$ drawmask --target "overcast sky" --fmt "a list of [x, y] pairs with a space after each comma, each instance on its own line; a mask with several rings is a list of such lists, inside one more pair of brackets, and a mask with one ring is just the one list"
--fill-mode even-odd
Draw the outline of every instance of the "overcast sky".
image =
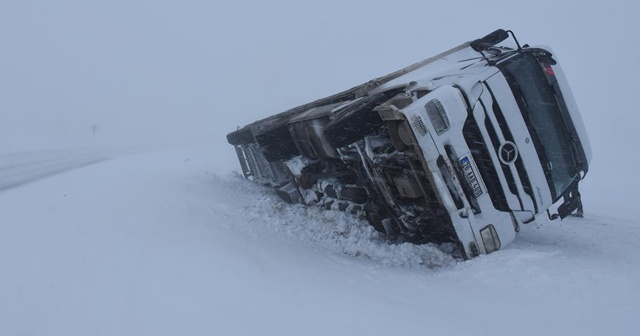
[[[578, 1], [350, 1], [220, 1], [112, 0], [106, 1], [56, 0], [7, 0], [0, 2], [0, 152], [47, 147], [83, 146], [92, 144], [91, 125], [98, 125], [96, 144], [159, 142], [172, 143], [208, 141], [214, 150], [232, 154], [224, 135], [238, 126], [322, 96], [328, 95], [384, 74], [500, 28], [513, 29], [522, 43], [550, 45], [554, 48], [569, 79], [593, 141], [595, 166], [605, 168], [608, 160], [630, 155], [634, 147], [639, 109], [637, 105], [639, 41], [638, 4], [633, 1], [607, 1], [596, 4]], [[635, 154], [625, 162], [638, 163]]]

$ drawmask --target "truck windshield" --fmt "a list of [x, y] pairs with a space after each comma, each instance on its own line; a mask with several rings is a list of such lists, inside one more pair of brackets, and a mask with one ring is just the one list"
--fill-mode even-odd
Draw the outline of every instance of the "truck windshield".
[[579, 169], [576, 160], [572, 136], [568, 128], [557, 100], [562, 98], [556, 96], [554, 89], [548, 82], [552, 75], [548, 75], [544, 72], [543, 67], [537, 59], [529, 53], [522, 53], [498, 65], [506, 77], [520, 107], [540, 157], [554, 201], [557, 201], [578, 177]]

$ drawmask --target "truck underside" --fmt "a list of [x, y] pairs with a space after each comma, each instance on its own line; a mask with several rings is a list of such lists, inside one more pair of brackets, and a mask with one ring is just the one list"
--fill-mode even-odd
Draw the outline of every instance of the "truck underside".
[[367, 219], [370, 224], [393, 239], [419, 243], [430, 242], [435, 243], [458, 242], [449, 215], [435, 191], [415, 142], [414, 136], [403, 115], [395, 112], [419, 98], [406, 93], [403, 86], [380, 93], [358, 97], [360, 86], [343, 93], [302, 106], [256, 122], [229, 134], [228, 141], [235, 146], [245, 177], [276, 188], [279, 195], [289, 203], [300, 203], [349, 212]]

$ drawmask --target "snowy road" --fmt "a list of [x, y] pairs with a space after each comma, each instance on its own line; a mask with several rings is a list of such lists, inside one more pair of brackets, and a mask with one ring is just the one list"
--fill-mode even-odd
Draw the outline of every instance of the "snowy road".
[[0, 335], [384, 335], [401, 334], [495, 335], [640, 335], [640, 232], [637, 221], [603, 211], [610, 199], [592, 201], [584, 220], [571, 218], [559, 223], [542, 219], [525, 227], [514, 243], [495, 253], [460, 263], [432, 246], [387, 245], [366, 225], [340, 213], [283, 204], [263, 189], [216, 167], [215, 155], [205, 146], [123, 156], [78, 168], [102, 156], [63, 159], [58, 166], [78, 169], [55, 175], [56, 170], [36, 155], [28, 160], [14, 158], [26, 172], [27, 161], [33, 162], [33, 173], [17, 173], [12, 180], [30, 182], [0, 192]]
[[102, 161], [107, 159], [107, 157], [95, 153], [80, 151], [60, 151], [50, 150], [48, 151], [37, 151], [22, 153], [0, 154], [0, 191], [15, 187], [57, 174]]

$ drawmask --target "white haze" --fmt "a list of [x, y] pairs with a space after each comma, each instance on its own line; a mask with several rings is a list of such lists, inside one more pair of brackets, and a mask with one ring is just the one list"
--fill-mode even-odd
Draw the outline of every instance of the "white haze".
[[[237, 169], [232, 148], [226, 144], [225, 135], [231, 130], [260, 118], [364, 82], [499, 28], [513, 29], [522, 43], [551, 45], [558, 55], [571, 84], [593, 142], [594, 159], [586, 191], [596, 182], [614, 198], [618, 189], [628, 186], [639, 187], [631, 169], [640, 163], [635, 151], [638, 108], [635, 93], [640, 70], [635, 64], [640, 53], [639, 25], [635, 16], [640, 6], [634, 1], [581, 2], [577, 1], [479, 1], [470, 3], [421, 1], [204, 1], [54, 1], [2, 1], [0, 5], [0, 152], [45, 148], [78, 147], [112, 144], [126, 145], [207, 142], [229, 169]], [[91, 125], [98, 126], [94, 143]], [[635, 204], [623, 201], [629, 209]]]

